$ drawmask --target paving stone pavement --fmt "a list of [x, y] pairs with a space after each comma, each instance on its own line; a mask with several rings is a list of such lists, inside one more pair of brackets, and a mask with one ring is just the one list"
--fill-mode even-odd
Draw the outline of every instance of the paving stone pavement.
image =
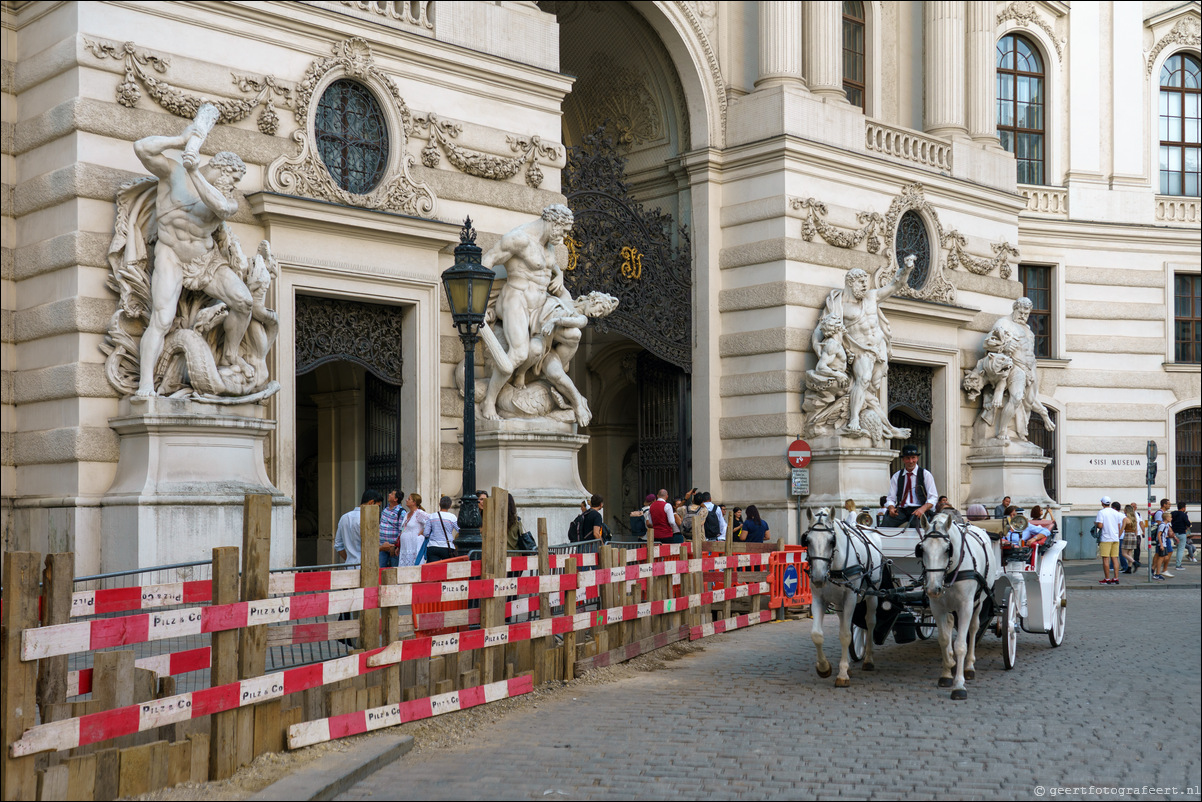
[[[353, 787], [341, 799], [651, 799], [1023, 799], [1060, 796], [1075, 798], [1199, 799], [1202, 650], [1202, 593], [1193, 589], [1170, 593], [1133, 589], [1123, 594], [1083, 593], [1071, 595], [1065, 645], [1053, 650], [1044, 635], [1020, 634], [1016, 669], [1003, 671], [1000, 640], [988, 633], [978, 649], [977, 679], [969, 684], [969, 700], [953, 703], [937, 684], [938, 658], [935, 640], [877, 646], [875, 673], [853, 668], [851, 689], [838, 689], [815, 673], [809, 620], [767, 624], [705, 640], [706, 648], [654, 671], [611, 683], [584, 685], [552, 701], [512, 712], [480, 729], [472, 744], [411, 754]], [[1113, 788], [1145, 788], [1177, 788], [1177, 793], [1117, 794]], [[1056, 793], [1066, 786], [1094, 787], [1094, 792]], [[828, 644], [838, 640], [828, 623]]]

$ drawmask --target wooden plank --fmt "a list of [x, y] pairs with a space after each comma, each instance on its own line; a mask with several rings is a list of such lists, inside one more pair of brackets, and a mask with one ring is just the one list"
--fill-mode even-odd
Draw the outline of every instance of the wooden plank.
[[61, 800], [68, 799], [69, 776], [67, 766], [59, 765], [37, 772], [37, 800]]
[[[42, 625], [53, 625], [70, 623], [74, 574], [74, 553], [59, 553], [46, 555], [42, 577], [43, 598], [42, 603]], [[61, 655], [40, 660], [37, 687], [37, 697], [43, 721], [53, 721], [47, 715], [48, 705], [65, 703], [66, 699], [68, 664], [69, 656]]]
[[[481, 532], [482, 544], [482, 579], [497, 579], [506, 577], [506, 526], [509, 494], [505, 489], [494, 487], [485, 505], [484, 525]], [[489, 684], [503, 678], [503, 648], [490, 647], [483, 650], [479, 658], [483, 684]], [[486, 628], [500, 626], [504, 623], [504, 599], [481, 599], [481, 625]]]
[[[360, 586], [366, 588], [379, 586], [379, 527], [380, 505], [371, 504], [360, 507], [361, 553]], [[380, 644], [380, 611], [376, 609], [364, 610], [359, 613], [360, 631], [359, 648], [366, 650], [378, 648]]]
[[357, 692], [354, 688], [344, 688], [334, 691], [329, 696], [328, 717], [333, 717], [353, 712], [356, 712]]
[[[400, 703], [402, 699], [401, 692], [401, 678], [402, 674], [400, 665], [392, 665], [381, 672], [384, 692], [383, 696], [384, 704], [390, 705]], [[384, 609], [382, 613], [382, 645], [386, 646], [399, 639], [399, 634], [401, 614], [399, 607], [390, 607]], [[397, 568], [389, 568], [382, 571], [382, 584], [387, 585], [393, 585], [397, 583]]]
[[[93, 701], [96, 708], [88, 712], [109, 711], [135, 703], [136, 679], [135, 662], [136, 656], [133, 650], [120, 650], [111, 652], [99, 652], [94, 655], [93, 676]], [[111, 740], [108, 745], [121, 749], [134, 745], [136, 736], [126, 735]]]
[[280, 720], [281, 738], [286, 742], [288, 729], [292, 726], [304, 722], [302, 707], [293, 707], [295, 708], [286, 709], [281, 712]]
[[689, 639], [690, 626], [682, 626], [674, 630], [657, 634], [649, 638], [627, 644], [603, 653], [576, 661], [575, 670], [577, 676], [593, 669], [624, 662], [640, 655], [681, 640]]
[[449, 693], [455, 690], [455, 680], [447, 679], [438, 683], [436, 687], [436, 694], [442, 694]]
[[[244, 497], [241, 586], [241, 601], [263, 600], [269, 597], [269, 578], [272, 496], [263, 494], [249, 494]], [[265, 669], [267, 629], [264, 625], [243, 628], [239, 633], [238, 658], [238, 679], [247, 679], [262, 676]]]
[[[574, 679], [574, 661], [576, 653], [576, 634], [573, 630], [565, 633], [564, 632], [562, 649], [564, 654], [568, 656], [563, 662], [564, 672], [562, 676], [566, 682]], [[576, 612], [576, 603], [577, 591], [573, 589], [564, 592], [564, 616], [574, 616]], [[567, 561], [567, 566], [564, 573], [575, 577], [578, 573], [576, 557], [570, 557]]]
[[0, 646], [4, 657], [0, 665], [0, 705], [4, 708], [0, 738], [3, 800], [34, 799], [37, 792], [36, 757], [11, 758], [7, 746], [20, 738], [24, 731], [36, 724], [37, 683], [38, 663], [20, 661], [21, 634], [25, 629], [38, 626], [38, 583], [40, 576], [40, 555], [32, 552], [10, 552], [5, 555], [3, 562], [3, 622]]
[[[734, 553], [734, 543], [733, 536], [725, 538], [723, 550], [724, 556], [729, 557]], [[724, 587], [728, 588], [732, 587], [734, 579], [734, 572], [731, 568], [724, 569], [724, 577], [723, 581]], [[723, 602], [722, 609], [722, 619], [725, 620], [731, 616], [731, 602], [728, 600]], [[728, 533], [733, 532], [733, 513], [728, 510], [725, 514], [726, 529]]]
[[[237, 743], [238, 725], [238, 710], [232, 710], [214, 714], [211, 719], [209, 771], [211, 780], [227, 779], [236, 771], [238, 755]], [[239, 600], [238, 569], [238, 547], [219, 547], [212, 550], [212, 589], [214, 605], [235, 603]], [[237, 681], [238, 665], [237, 658], [238, 630], [230, 630], [211, 634], [211, 687], [216, 687]]]
[[210, 733], [192, 733], [187, 736], [188, 741], [192, 743], [190, 781], [199, 783], [208, 781], [210, 774], [211, 738]]
[[308, 688], [302, 692], [303, 704], [302, 720], [307, 721], [314, 721], [326, 717], [325, 704], [325, 693], [326, 689], [323, 687]]
[[[696, 521], [693, 526], [691, 555], [695, 558], [700, 558], [704, 555], [703, 547], [704, 541], [703, 532], [699, 531]], [[704, 622], [712, 620], [711, 612], [712, 606], [707, 604], [694, 609], [694, 626], [699, 626]], [[703, 575], [699, 572], [694, 575], [694, 591], [699, 593], [704, 591]]]
[[188, 739], [170, 744], [168, 751], [168, 758], [167, 787], [173, 787], [190, 780], [192, 764], [192, 744]]
[[94, 756], [96, 761], [95, 768], [94, 799], [98, 802], [108, 802], [117, 798], [119, 793], [121, 750], [114, 748], [108, 748], [96, 752]]
[[119, 782], [119, 796], [124, 797], [130, 797], [148, 793], [151, 789], [150, 785], [152, 750], [153, 743], [130, 747], [122, 750], [121, 755]]
[[235, 739], [236, 757], [236, 766], [240, 768], [250, 764], [255, 756], [255, 745], [254, 741], [255, 733], [255, 706], [248, 706], [236, 709], [235, 726], [237, 734]]
[[[540, 576], [548, 576], [551, 572], [549, 554], [549, 537], [547, 531], [546, 519], [540, 517], [537, 522], [538, 546], [538, 572]], [[540, 620], [547, 620], [551, 618], [551, 607], [548, 594], [540, 594], [539, 607], [539, 614]], [[544, 639], [546, 647], [553, 646], [554, 635], [547, 635]]]
[[460, 688], [467, 688], [474, 687], [480, 684], [479, 679], [479, 670], [475, 669], [462, 672], [460, 675]]
[[150, 763], [149, 790], [153, 791], [168, 787], [168, 765], [169, 743], [163, 739], [149, 744]]
[[97, 759], [95, 754], [67, 758], [63, 764], [68, 769], [68, 787], [65, 799], [76, 800], [83, 802], [88, 802], [94, 798], [94, 788], [96, 780]]

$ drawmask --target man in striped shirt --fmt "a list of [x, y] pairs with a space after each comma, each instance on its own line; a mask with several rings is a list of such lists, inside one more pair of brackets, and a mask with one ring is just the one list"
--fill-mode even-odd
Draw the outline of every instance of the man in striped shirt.
[[407, 512], [404, 506], [399, 502], [397, 490], [393, 489], [387, 495], [387, 507], [381, 511], [380, 520], [380, 539], [379, 564], [381, 568], [398, 567], [398, 545], [399, 535], [404, 523]]

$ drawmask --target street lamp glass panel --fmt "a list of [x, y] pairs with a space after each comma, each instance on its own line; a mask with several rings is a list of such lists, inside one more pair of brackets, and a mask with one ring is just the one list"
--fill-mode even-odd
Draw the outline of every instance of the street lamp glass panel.
[[485, 313], [493, 279], [492, 276], [477, 276], [470, 280], [469, 300], [471, 313], [482, 317]]
[[457, 317], [469, 310], [469, 299], [472, 280], [466, 276], [445, 277], [444, 284], [453, 317]]

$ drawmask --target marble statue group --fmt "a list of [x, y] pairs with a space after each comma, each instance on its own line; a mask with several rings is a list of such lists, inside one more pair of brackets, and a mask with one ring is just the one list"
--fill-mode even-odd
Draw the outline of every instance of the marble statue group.
[[[480, 416], [492, 420], [544, 418], [587, 426], [592, 414], [586, 400], [567, 373], [589, 319], [605, 318], [617, 308], [618, 299], [596, 291], [574, 298], [565, 287], [563, 270], [558, 263], [555, 250], [574, 224], [571, 210], [558, 204], [546, 207], [539, 218], [509, 231], [481, 257], [485, 267], [504, 266], [507, 278], [491, 298], [481, 336], [485, 347], [487, 379], [482, 381]], [[464, 380], [462, 362], [457, 372], [461, 387]]]
[[[121, 296], [117, 312], [112, 317], [104, 346], [108, 379], [118, 391], [136, 401], [155, 396], [192, 397], [219, 403], [259, 402], [278, 390], [279, 384], [269, 379], [266, 357], [278, 334], [278, 315], [266, 306], [267, 291], [279, 270], [267, 239], [262, 241], [253, 257], [248, 259], [227, 222], [239, 209], [234, 190], [247, 168], [235, 152], [219, 152], [202, 166], [198, 152], [221, 115], [215, 105], [203, 104], [192, 121], [178, 136], [150, 136], [135, 142], [135, 154], [153, 176], [128, 183], [118, 191], [116, 231], [107, 257], [112, 271], [108, 285]], [[183, 151], [178, 159], [167, 154], [172, 150]]]
[[843, 289], [831, 289], [810, 341], [819, 363], [807, 373], [805, 380], [806, 391], [802, 409], [806, 417], [806, 435], [836, 434], [854, 438], [867, 438], [878, 447], [887, 439], [909, 437], [910, 431], [892, 426], [880, 402], [882, 384], [887, 374], [891, 351], [889, 323], [879, 304], [904, 286], [914, 268], [914, 256], [906, 256], [903, 268], [887, 286], [871, 289], [868, 273], [858, 267], [848, 271]]

